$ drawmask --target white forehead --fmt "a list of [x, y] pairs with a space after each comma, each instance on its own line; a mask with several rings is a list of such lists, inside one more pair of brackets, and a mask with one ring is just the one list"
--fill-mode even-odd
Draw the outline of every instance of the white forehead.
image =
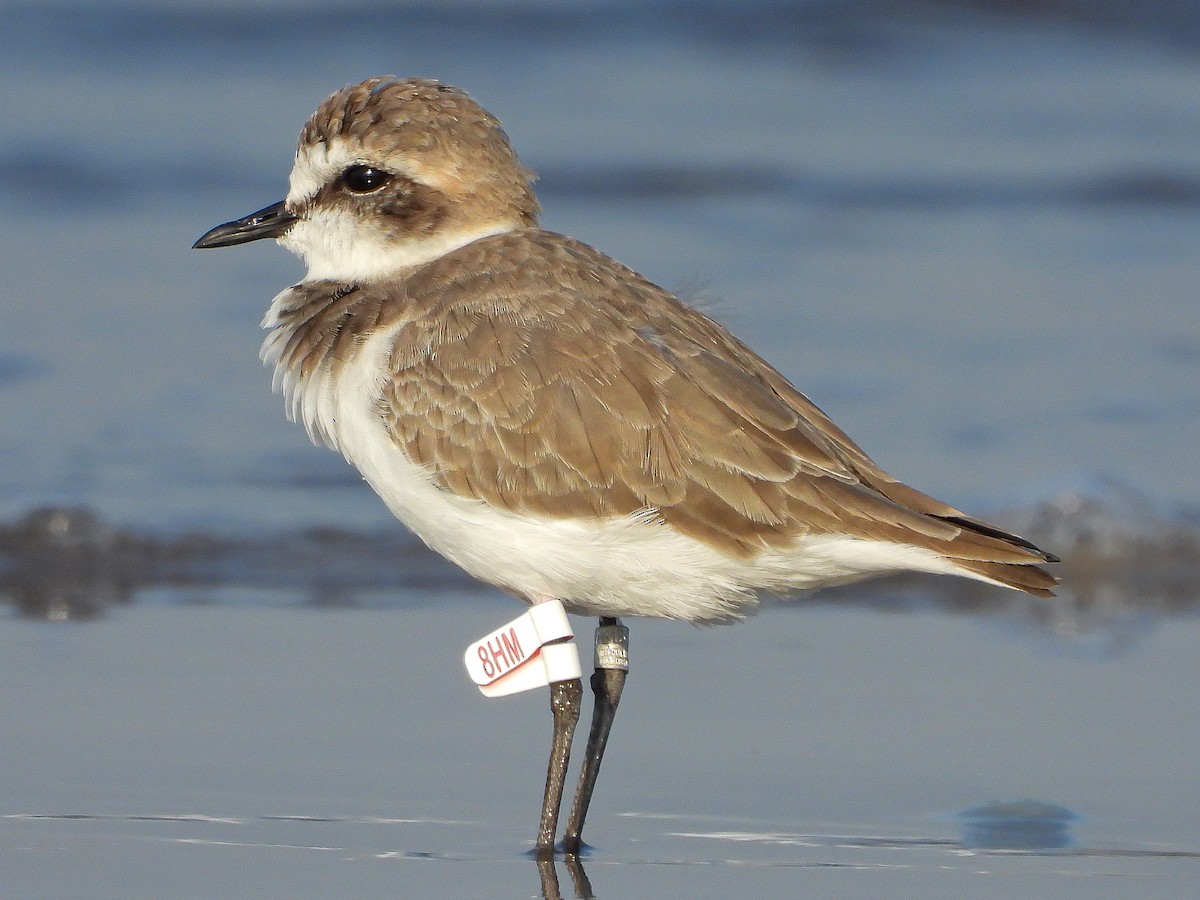
[[361, 153], [355, 154], [345, 141], [330, 142], [301, 146], [297, 151], [291, 173], [287, 201], [292, 206], [298, 205], [312, 198], [326, 184], [330, 182], [350, 165], [365, 162]]
[[454, 178], [453, 167], [448, 165], [440, 167], [407, 154], [383, 154], [367, 152], [361, 143], [336, 138], [326, 142], [302, 145], [297, 151], [289, 181], [288, 204], [294, 208], [313, 198], [323, 186], [332, 182], [347, 168], [353, 165], [366, 164], [376, 166], [418, 182], [439, 188], [446, 188]]

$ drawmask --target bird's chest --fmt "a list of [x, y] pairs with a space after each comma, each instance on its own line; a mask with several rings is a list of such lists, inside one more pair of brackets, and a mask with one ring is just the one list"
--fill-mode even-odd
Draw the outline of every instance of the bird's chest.
[[302, 422], [312, 439], [340, 452], [356, 468], [394, 514], [412, 530], [441, 551], [452, 539], [466, 512], [463, 506], [476, 506], [478, 502], [459, 497], [435, 485], [433, 473], [410, 458], [388, 424], [383, 398], [391, 379], [392, 351], [399, 329], [391, 328], [366, 338], [353, 358], [338, 366], [324, 365], [306, 380], [290, 385], [292, 417]]

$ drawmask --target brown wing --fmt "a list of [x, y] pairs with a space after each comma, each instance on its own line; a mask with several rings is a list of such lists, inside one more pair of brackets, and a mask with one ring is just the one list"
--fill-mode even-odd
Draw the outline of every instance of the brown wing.
[[558, 517], [619, 516], [647, 509], [684, 533], [743, 559], [810, 533], [837, 533], [935, 548], [943, 554], [1025, 567], [1046, 557], [1026, 543], [985, 526], [976, 531], [962, 513], [891, 479], [812, 403], [727, 331], [643, 278], [585, 245], [551, 233], [529, 231], [480, 240], [422, 269], [392, 303], [403, 304], [405, 321], [392, 354], [393, 378], [383, 394], [384, 412], [394, 435], [414, 461], [429, 467], [447, 489], [514, 511]]

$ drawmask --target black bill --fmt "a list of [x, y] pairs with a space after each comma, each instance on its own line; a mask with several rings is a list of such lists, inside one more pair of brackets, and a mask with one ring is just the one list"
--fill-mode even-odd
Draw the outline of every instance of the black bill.
[[193, 248], [211, 248], [232, 246], [257, 240], [282, 237], [296, 220], [296, 216], [285, 210], [285, 201], [280, 201], [237, 220], [219, 225], [206, 233], [193, 244]]

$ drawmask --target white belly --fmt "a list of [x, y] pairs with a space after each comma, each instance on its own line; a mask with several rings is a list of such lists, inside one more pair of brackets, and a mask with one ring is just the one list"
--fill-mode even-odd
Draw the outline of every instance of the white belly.
[[438, 488], [427, 471], [412, 463], [392, 439], [374, 405], [382, 389], [385, 361], [399, 327], [369, 338], [353, 363], [344, 367], [336, 380], [322, 371], [300, 385], [286, 373], [276, 379], [288, 392], [292, 418], [303, 421], [313, 439], [340, 450], [381, 497], [393, 514], [434, 550], [483, 581], [511, 591], [530, 602], [557, 597], [573, 612], [592, 615], [642, 615], [700, 621], [742, 617], [756, 605], [756, 590], [779, 592], [818, 587], [903, 569], [952, 573], [958, 571], [947, 559], [914, 547], [826, 535], [802, 538], [789, 550], [764, 553], [750, 562], [734, 559], [645, 516], [602, 520], [572, 520], [522, 516]]

